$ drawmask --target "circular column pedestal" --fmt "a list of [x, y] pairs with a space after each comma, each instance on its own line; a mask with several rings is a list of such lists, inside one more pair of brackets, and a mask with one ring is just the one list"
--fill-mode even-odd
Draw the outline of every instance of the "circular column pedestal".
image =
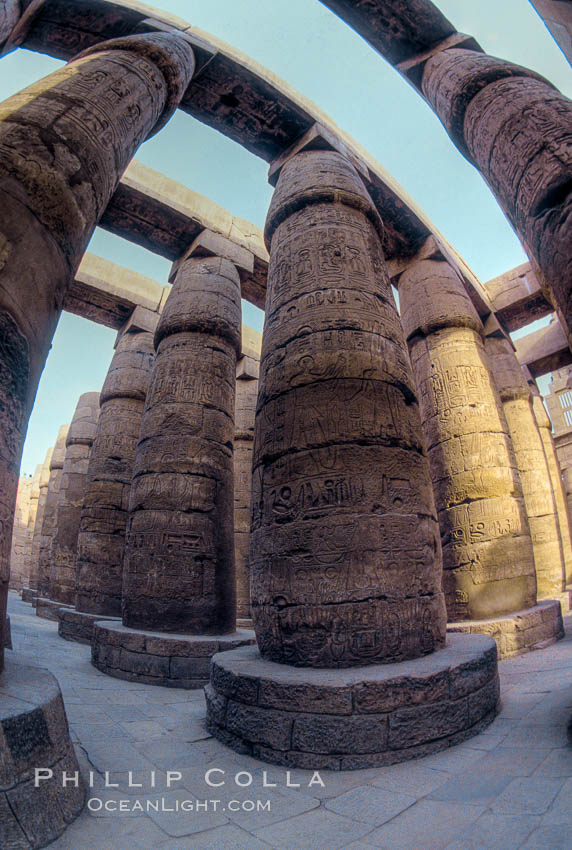
[[63, 603], [54, 601], [50, 599], [42, 597], [37, 597], [35, 606], [36, 608], [36, 616], [53, 621], [58, 622], [59, 618], [59, 611], [63, 609], [70, 611], [74, 611], [73, 606], [64, 605]]
[[531, 608], [502, 617], [489, 620], [468, 621], [448, 624], [448, 634], [482, 634], [490, 636], [496, 642], [499, 660], [519, 655], [535, 649], [543, 649], [565, 636], [560, 602], [556, 600], [544, 600]]
[[238, 629], [242, 629], [253, 630], [253, 620], [250, 618], [244, 619], [237, 619], [236, 624]]
[[256, 643], [254, 632], [240, 629], [228, 635], [187, 635], [170, 633], [148, 632], [127, 628], [120, 623], [99, 621], [94, 624], [92, 644], [92, 663], [96, 668], [109, 675], [125, 680], [155, 685], [189, 689], [202, 687], [208, 683], [211, 658], [217, 653], [227, 650], [233, 650]]
[[38, 591], [35, 589], [26, 587], [22, 589], [21, 596], [22, 601], [29, 603], [32, 603], [36, 599], [38, 595]]
[[[55, 678], [46, 670], [24, 666], [9, 659], [0, 678], [0, 820], [2, 826], [2, 846], [14, 850], [25, 850], [42, 847], [57, 838], [80, 813], [84, 804], [85, 792], [76, 756], [69, 735], [67, 720], [59, 687]], [[34, 787], [35, 768], [51, 769], [53, 776]], [[70, 777], [77, 771], [78, 787], [70, 783], [63, 787], [63, 771]]]
[[109, 621], [121, 624], [121, 618], [96, 614], [91, 614], [77, 611], [77, 610], [60, 607], [58, 611], [58, 618], [59, 620], [58, 631], [59, 636], [67, 640], [82, 643], [82, 644], [91, 645], [93, 637], [93, 627], [96, 622]]
[[448, 635], [446, 648], [419, 659], [399, 663], [333, 670], [294, 667], [263, 660], [256, 647], [246, 647], [214, 657], [211, 670], [211, 682], [206, 688], [208, 729], [214, 736], [238, 752], [288, 767], [347, 770], [387, 765], [427, 755], [461, 742], [479, 733], [493, 720], [498, 710], [499, 690], [496, 646], [492, 639], [482, 635], [453, 635]]

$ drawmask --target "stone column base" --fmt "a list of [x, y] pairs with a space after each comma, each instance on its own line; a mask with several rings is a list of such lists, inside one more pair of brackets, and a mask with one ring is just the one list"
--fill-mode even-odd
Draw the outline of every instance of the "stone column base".
[[[21, 665], [10, 658], [0, 678], [0, 821], [2, 825], [2, 846], [14, 850], [26, 850], [43, 847], [58, 837], [79, 814], [84, 806], [85, 790], [80, 775], [77, 789], [70, 784], [63, 788], [63, 770], [70, 776], [80, 769], [70, 738], [65, 710], [57, 681], [47, 670]], [[34, 768], [50, 768], [53, 772], [53, 778], [40, 782], [39, 787], [34, 787]]]
[[117, 678], [148, 684], [188, 689], [199, 688], [208, 683], [211, 658], [217, 653], [255, 643], [254, 632], [242, 630], [226, 635], [190, 635], [142, 631], [128, 628], [119, 623], [99, 620], [93, 627], [92, 654], [92, 664], [101, 671]]
[[560, 602], [556, 600], [542, 600], [534, 607], [502, 617], [489, 620], [468, 621], [448, 624], [447, 631], [449, 635], [453, 633], [472, 634], [486, 634], [493, 638], [497, 645], [499, 660], [519, 655], [535, 649], [543, 649], [565, 636]]
[[319, 669], [294, 667], [263, 660], [256, 647], [244, 647], [233, 652], [216, 655], [212, 663], [210, 684], [205, 688], [207, 703], [207, 727], [214, 736], [235, 750], [272, 763], [297, 768], [347, 770], [387, 765], [427, 755], [459, 743], [477, 734], [493, 721], [498, 709], [499, 691], [496, 647], [492, 639], [481, 635], [448, 635], [446, 648], [419, 659], [392, 664], [340, 669]]
[[37, 589], [26, 587], [21, 590], [21, 597], [22, 601], [30, 603], [37, 597], [38, 593]]
[[60, 602], [56, 602], [50, 599], [42, 597], [37, 597], [36, 602], [36, 616], [53, 621], [58, 622], [59, 618], [59, 611], [62, 609], [73, 611], [74, 610], [73, 606], [67, 606]]
[[91, 646], [93, 635], [93, 627], [96, 622], [105, 621], [111, 621], [117, 623], [121, 623], [121, 617], [107, 616], [100, 614], [93, 614], [82, 612], [64, 607], [58, 608], [58, 617], [59, 621], [58, 632], [59, 636], [67, 640], [77, 642]]
[[238, 629], [244, 629], [253, 630], [253, 620], [250, 618], [237, 618], [236, 624]]

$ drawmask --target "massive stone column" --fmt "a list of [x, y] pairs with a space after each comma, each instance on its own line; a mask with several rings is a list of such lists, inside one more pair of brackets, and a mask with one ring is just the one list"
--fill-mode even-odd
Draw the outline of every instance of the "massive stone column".
[[148, 332], [129, 332], [122, 335], [119, 341], [100, 395], [100, 411], [96, 434], [90, 457], [87, 487], [81, 514], [81, 524], [78, 538], [76, 607], [79, 612], [115, 616], [121, 616], [121, 603], [123, 560], [130, 488], [144, 405], [153, 363], [153, 335]]
[[95, 625], [91, 659], [99, 669], [122, 678], [182, 687], [200, 687], [207, 681], [210, 658], [216, 651], [252, 641], [251, 632], [236, 632], [236, 596], [233, 527], [233, 453], [236, 364], [240, 349], [241, 314], [239, 273], [233, 263], [221, 257], [190, 257], [176, 264], [172, 287], [155, 333], [155, 359], [141, 424], [130, 493], [128, 527], [124, 560], [122, 605], [123, 625], [104, 623]]
[[40, 583], [39, 564], [41, 537], [50, 476], [50, 467], [51, 461], [55, 447], [50, 447], [47, 451], [41, 469], [39, 483], [39, 491], [36, 516], [31, 548], [30, 582], [38, 591], [38, 595], [41, 595], [40, 590]]
[[511, 441], [483, 342], [481, 321], [461, 282], [450, 265], [444, 261], [424, 260], [413, 265], [402, 274], [399, 280], [401, 315], [420, 398], [421, 413], [439, 516], [443, 551], [443, 581], [449, 621], [483, 620], [531, 607], [536, 603], [536, 585], [532, 547], [520, 480]]
[[49, 584], [50, 595], [47, 606], [38, 601], [37, 614], [57, 620], [57, 603], [72, 606], [75, 604], [77, 543], [82, 506], [85, 493], [90, 452], [94, 440], [99, 409], [99, 393], [91, 392], [80, 396], [67, 434], [65, 458], [62, 471], [55, 523], [55, 532], [52, 538]]
[[521, 481], [532, 541], [537, 581], [537, 594], [539, 599], [557, 599], [561, 597], [564, 585], [564, 566], [563, 551], [553, 490], [543, 445], [532, 407], [532, 396], [526, 379], [510, 344], [506, 338], [490, 336], [484, 344], [492, 365], [495, 382], [499, 391], [513, 444]]
[[[445, 646], [446, 611], [441, 585], [441, 550], [438, 525], [412, 372], [381, 246], [382, 222], [355, 168], [339, 152], [309, 150], [291, 156], [283, 164], [268, 216], [265, 233], [270, 259], [255, 430], [251, 544], [251, 604], [258, 644], [214, 657], [207, 697], [209, 731], [235, 748], [273, 762], [298, 767], [357, 768], [401, 760], [446, 744], [455, 729], [461, 741], [494, 717], [498, 695], [496, 648], [488, 636], [456, 636]], [[430, 731], [424, 695], [446, 668], [450, 687], [442, 694], [441, 717], [458, 712], [447, 703], [457, 688], [459, 661], [454, 658], [463, 643], [483, 677], [478, 684], [469, 674], [466, 695], [486, 684], [487, 695], [476, 717], [463, 716]], [[392, 710], [415, 702], [415, 739], [394, 734]]]
[[18, 486], [13, 534], [12, 538], [10, 562], [10, 588], [21, 592], [24, 587], [25, 570], [31, 543], [31, 538], [29, 526], [30, 502], [30, 493], [32, 482], [32, 478], [20, 476]]
[[250, 532], [250, 514], [252, 483], [252, 467], [255, 413], [258, 389], [258, 362], [247, 355], [239, 361], [237, 372], [235, 412], [234, 457], [234, 540], [236, 571], [237, 599], [237, 616], [239, 620], [250, 620], [250, 581], [249, 558]]
[[94, 228], [139, 144], [166, 122], [179, 102], [194, 71], [194, 55], [184, 36], [156, 33], [117, 39], [94, 46], [61, 69], [0, 105], [0, 329], [3, 344], [0, 362], [0, 407], [2, 411], [2, 439], [0, 443], [0, 521], [2, 536], [0, 547], [0, 612], [5, 611], [11, 531], [22, 445], [32, 404], [64, 298]]
[[30, 502], [28, 524], [28, 528], [29, 544], [27, 548], [23, 573], [23, 581], [22, 600], [28, 602], [32, 602], [37, 596], [37, 585], [32, 586], [30, 583], [31, 575], [31, 561], [32, 545], [39, 498], [39, 481], [42, 468], [42, 463], [36, 466], [30, 489]]
[[38, 566], [38, 596], [45, 598], [50, 596], [49, 590], [52, 540], [56, 530], [56, 518], [62, 474], [66, 450], [66, 442], [69, 429], [69, 424], [60, 427], [50, 464], [49, 480], [41, 532]]
[[21, 7], [20, 0], [4, 0], [0, 6], [0, 55], [2, 51], [2, 47], [11, 34], [21, 15]]
[[433, 54], [425, 64], [422, 81], [423, 93], [441, 120], [455, 145], [481, 172], [532, 258], [538, 263], [572, 340], [572, 244], [569, 224], [572, 213], [572, 190], [569, 149], [572, 103], [554, 88], [549, 82], [533, 72], [509, 62], [466, 49], [446, 49]]
[[533, 387], [533, 409], [542, 440], [553, 489], [562, 542], [567, 586], [572, 586], [572, 545], [566, 501], [564, 495], [561, 474], [556, 455], [552, 433], [551, 423], [538, 390]]

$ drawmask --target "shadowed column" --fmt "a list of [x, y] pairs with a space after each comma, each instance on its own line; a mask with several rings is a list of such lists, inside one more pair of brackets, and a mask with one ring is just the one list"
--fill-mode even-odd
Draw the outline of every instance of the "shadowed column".
[[521, 480], [533, 547], [539, 599], [559, 598], [563, 590], [564, 580], [564, 567], [563, 552], [553, 489], [542, 441], [533, 411], [531, 393], [526, 379], [510, 343], [503, 337], [488, 337], [485, 342], [485, 347], [490, 360], [496, 385], [499, 391], [512, 440]]
[[50, 468], [54, 447], [50, 447], [47, 452], [42, 466], [39, 483], [39, 493], [36, 517], [31, 549], [31, 569], [30, 580], [37, 589], [40, 596], [40, 574], [39, 569], [42, 529], [45, 512], [50, 476]]
[[[37, 595], [37, 576], [32, 576], [31, 572], [32, 556], [32, 546], [38, 506], [39, 496], [39, 484], [42, 467], [42, 463], [36, 466], [34, 475], [32, 479], [30, 490], [30, 501], [28, 527], [29, 537], [24, 567], [24, 577], [23, 600], [31, 602], [33, 597]], [[30, 584], [33, 578], [34, 584]]]
[[38, 595], [42, 597], [49, 597], [50, 589], [49, 590], [52, 540], [56, 530], [56, 519], [61, 481], [66, 449], [66, 441], [70, 425], [63, 425], [59, 430], [57, 439], [50, 463], [50, 475], [42, 525], [38, 566]]
[[380, 242], [381, 220], [354, 167], [337, 152], [314, 151], [297, 154], [283, 166], [268, 214], [265, 237], [270, 251], [270, 260], [255, 433], [251, 551], [252, 613], [260, 651], [265, 659], [312, 667], [344, 667], [414, 658], [444, 645], [445, 609], [441, 586], [441, 552], [428, 464], [423, 449], [420, 418], [403, 333], [392, 294]]
[[123, 588], [123, 623], [127, 627], [192, 634], [223, 634], [235, 631], [236, 601], [233, 525], [233, 452], [236, 363], [240, 350], [241, 319], [240, 280], [235, 266], [223, 258], [186, 259], [180, 264], [155, 334], [156, 355], [142, 422], [131, 489]]
[[570, 137], [572, 121], [572, 103], [549, 82], [532, 71], [503, 60], [465, 49], [447, 49], [436, 53], [427, 60], [423, 72], [422, 87], [424, 95], [439, 117], [455, 145], [479, 169], [532, 258], [538, 263], [571, 336], [572, 330], [572, 243], [570, 232], [570, 218], [572, 214], [572, 181], [570, 167]]
[[52, 539], [51, 554], [51, 566], [49, 580], [50, 600], [72, 606], [75, 602], [77, 542], [81, 512], [86, 487], [87, 473], [90, 453], [94, 438], [99, 410], [99, 394], [91, 392], [80, 396], [66, 439], [66, 450], [61, 480], [56, 516], [56, 528]]
[[[118, 39], [92, 47], [63, 68], [0, 104], [0, 333], [3, 343], [0, 359], [0, 407], [3, 411], [0, 447], [0, 612], [5, 612], [11, 531], [22, 445], [38, 383], [66, 293], [87, 244], [124, 171], [139, 144], [166, 122], [182, 97], [195, 67], [192, 49], [184, 38], [162, 32]], [[3, 627], [4, 613], [0, 613], [0, 631]], [[0, 636], [0, 669], [3, 642]]]
[[482, 620], [532, 607], [536, 602], [536, 583], [530, 534], [514, 452], [482, 337], [482, 323], [459, 278], [449, 264], [443, 261], [425, 260], [415, 264], [401, 275], [399, 282], [401, 314], [419, 392], [422, 417], [440, 523], [443, 552], [443, 581], [449, 621]]
[[96, 433], [90, 456], [85, 497], [83, 503], [78, 540], [76, 609], [81, 612], [114, 616], [121, 616], [121, 601], [123, 562], [130, 487], [143, 410], [153, 363], [153, 334], [146, 332], [124, 333], [118, 344], [100, 395], [100, 410]]
[[[234, 533], [237, 588], [237, 619], [250, 619], [250, 581], [249, 558], [250, 526], [250, 509], [252, 485], [252, 466], [254, 431], [254, 422], [258, 389], [258, 381], [254, 375], [259, 369], [250, 369], [241, 362], [238, 370], [236, 386], [234, 452]], [[242, 359], [253, 362], [251, 358], [247, 357]]]
[[533, 386], [533, 409], [542, 440], [553, 489], [562, 543], [566, 574], [566, 585], [572, 585], [572, 546], [567, 508], [564, 493], [561, 473], [557, 458], [553, 440], [551, 423], [538, 390], [534, 391]]

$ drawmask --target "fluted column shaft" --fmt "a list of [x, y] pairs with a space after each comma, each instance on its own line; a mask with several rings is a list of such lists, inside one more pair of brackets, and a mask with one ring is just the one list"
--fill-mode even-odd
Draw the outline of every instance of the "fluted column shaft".
[[310, 667], [346, 667], [416, 657], [444, 645], [445, 611], [441, 587], [441, 554], [428, 464], [423, 449], [419, 412], [404, 340], [380, 244], [381, 220], [355, 168], [342, 155], [329, 151], [307, 151], [292, 157], [282, 168], [267, 219], [265, 235], [270, 257], [255, 434], [251, 544], [252, 613], [261, 655], [271, 660]]
[[422, 419], [439, 516], [443, 554], [443, 581], [449, 621], [485, 619], [531, 607], [536, 603], [536, 584], [532, 546], [520, 480], [510, 437], [483, 343], [481, 321], [460, 280], [450, 265], [444, 261], [426, 260], [412, 265], [399, 279], [401, 314], [419, 394]]
[[236, 363], [240, 350], [241, 316], [239, 275], [233, 263], [218, 257], [199, 259], [191, 258], [181, 261], [155, 334], [155, 360], [141, 425], [130, 495], [128, 528], [123, 579], [123, 624], [128, 627], [193, 634], [224, 634], [235, 630], [236, 598], [233, 528], [233, 452]]
[[[0, 408], [3, 412], [0, 446], [0, 632], [3, 628], [8, 580], [10, 542], [19, 465], [29, 415], [64, 298], [86, 246], [125, 169], [140, 143], [168, 120], [191, 79], [195, 59], [186, 39], [165, 32], [122, 38], [94, 46], [61, 69], [0, 104], [0, 335], [4, 341], [0, 358]], [[3, 660], [0, 636], [0, 669]]]

